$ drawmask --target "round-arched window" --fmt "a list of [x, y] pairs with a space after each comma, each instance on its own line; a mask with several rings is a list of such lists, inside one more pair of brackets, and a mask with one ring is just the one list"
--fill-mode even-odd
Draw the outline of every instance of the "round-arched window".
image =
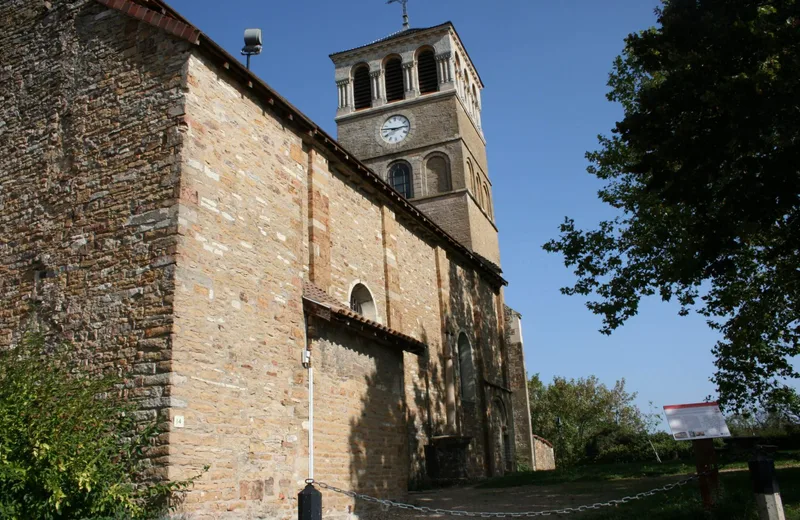
[[408, 199], [413, 198], [412, 172], [411, 167], [407, 162], [401, 161], [392, 164], [389, 168], [388, 181], [391, 186], [402, 195]]
[[362, 315], [370, 320], [377, 321], [377, 308], [373, 298], [368, 288], [364, 285], [358, 282], [352, 289], [350, 297], [350, 307], [352, 311]]

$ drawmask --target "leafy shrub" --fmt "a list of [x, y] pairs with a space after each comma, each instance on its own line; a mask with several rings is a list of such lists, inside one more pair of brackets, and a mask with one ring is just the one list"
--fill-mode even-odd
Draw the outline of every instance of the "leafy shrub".
[[153, 519], [168, 510], [170, 498], [190, 485], [194, 480], [166, 483], [147, 482], [143, 476], [147, 466], [145, 450], [154, 443], [159, 431], [155, 423], [141, 425], [134, 421], [134, 407], [121, 398], [116, 388], [117, 379], [76, 369], [70, 361], [70, 347], [65, 345], [47, 349], [42, 334], [28, 333], [18, 347], [0, 353], [0, 519], [93, 519], [104, 518]]
[[623, 463], [656, 461], [654, 450], [657, 451], [662, 461], [670, 460], [689, 459], [693, 458], [692, 443], [675, 441], [668, 433], [664, 432], [649, 434], [642, 432], [632, 432], [616, 429], [608, 429], [595, 436], [587, 443], [586, 454], [586, 461], [594, 463]]

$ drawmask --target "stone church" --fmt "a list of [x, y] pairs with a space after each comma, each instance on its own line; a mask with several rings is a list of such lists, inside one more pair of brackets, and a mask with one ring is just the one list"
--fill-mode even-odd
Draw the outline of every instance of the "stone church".
[[[50, 334], [75, 343], [84, 362], [127, 374], [124, 392], [138, 403], [140, 420], [162, 423], [161, 444], [150, 452], [152, 478], [184, 479], [211, 465], [186, 496], [180, 511], [191, 519], [296, 517], [296, 496], [308, 474], [310, 429], [313, 433], [316, 480], [380, 497], [404, 499], [410, 489], [435, 482], [492, 476], [536, 464], [526, 391], [520, 315], [505, 306], [494, 204], [481, 119], [481, 78], [453, 24], [401, 31], [370, 44], [334, 54], [338, 141], [161, 0], [5, 0], [0, 9], [0, 349], [19, 341], [33, 305]], [[330, 519], [360, 513], [360, 503], [325, 491], [324, 512]], [[310, 414], [307, 351], [314, 371], [313, 420]]]

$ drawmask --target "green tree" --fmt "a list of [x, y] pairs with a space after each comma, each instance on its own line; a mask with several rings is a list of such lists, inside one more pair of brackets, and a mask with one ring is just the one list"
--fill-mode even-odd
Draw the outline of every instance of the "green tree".
[[578, 281], [562, 293], [590, 297], [587, 307], [604, 318], [601, 332], [608, 334], [637, 313], [640, 298], [658, 294], [664, 301], [678, 299], [682, 316], [696, 309], [723, 338], [713, 348], [717, 368], [712, 380], [717, 384], [722, 406], [733, 412], [764, 403], [798, 405], [788, 381], [799, 376], [791, 361], [800, 351], [800, 102], [800, 3], [795, 0], [662, 0], [657, 27], [627, 37], [623, 54], [617, 58], [610, 76], [608, 100], [621, 103], [625, 113], [610, 137], [600, 137], [600, 150], [588, 153], [589, 173], [606, 182], [598, 197], [618, 211], [620, 215], [588, 231], [580, 230], [569, 217], [561, 226], [561, 236], [544, 245], [545, 250], [563, 254], [566, 266], [573, 268]]
[[625, 379], [617, 381], [613, 388], [609, 388], [593, 376], [576, 380], [559, 377], [555, 377], [550, 385], [544, 385], [537, 374], [532, 376], [528, 384], [532, 426], [533, 432], [550, 440], [554, 443], [558, 464], [565, 465], [577, 463], [584, 458], [590, 441], [602, 433], [612, 431], [616, 432], [620, 431], [633, 434], [641, 432], [644, 426], [642, 414], [633, 404], [636, 394], [628, 392], [625, 388]]
[[134, 408], [120, 397], [116, 387], [118, 379], [81, 371], [72, 363], [68, 346], [46, 347], [44, 337], [38, 333], [28, 333], [18, 347], [0, 352], [0, 519], [96, 519], [103, 518], [152, 519], [167, 511], [171, 497], [191, 484], [192, 480], [168, 483], [147, 482], [144, 478], [146, 449], [152, 445], [159, 432], [155, 423], [137, 424], [134, 420]]

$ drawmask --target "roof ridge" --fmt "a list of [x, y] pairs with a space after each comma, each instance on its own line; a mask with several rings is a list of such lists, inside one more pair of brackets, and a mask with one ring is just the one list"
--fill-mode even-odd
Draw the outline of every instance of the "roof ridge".
[[361, 45], [348, 49], [329, 54], [329, 58], [341, 54], [368, 47], [375, 44], [391, 40], [407, 34], [413, 34], [427, 30], [440, 28], [446, 26], [451, 26], [453, 25], [451, 21], [447, 21], [440, 24], [428, 27], [412, 28], [400, 30], [366, 44]]

